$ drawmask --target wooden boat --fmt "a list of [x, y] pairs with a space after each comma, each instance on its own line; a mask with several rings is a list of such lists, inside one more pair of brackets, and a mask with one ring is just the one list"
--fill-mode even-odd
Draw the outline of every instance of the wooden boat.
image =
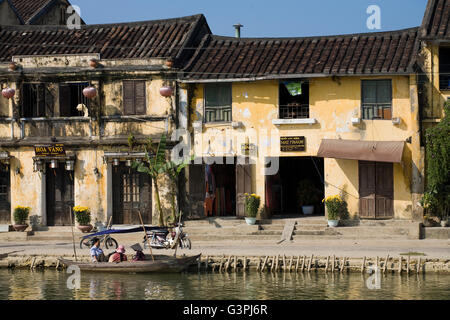
[[155, 261], [151, 261], [151, 257], [148, 261], [129, 261], [117, 263], [113, 263], [105, 262], [101, 263], [83, 262], [77, 262], [60, 258], [58, 259], [60, 263], [66, 266], [78, 266], [81, 271], [106, 272], [138, 273], [174, 273], [181, 272], [187, 269], [190, 265], [195, 264], [200, 255], [185, 257], [155, 256]]

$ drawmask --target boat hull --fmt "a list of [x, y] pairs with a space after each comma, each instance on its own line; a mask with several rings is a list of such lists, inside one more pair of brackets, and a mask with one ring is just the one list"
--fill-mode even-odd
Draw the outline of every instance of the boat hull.
[[129, 261], [117, 263], [111, 263], [107, 262], [101, 263], [79, 262], [58, 258], [59, 262], [67, 267], [72, 266], [78, 266], [81, 271], [100, 272], [144, 273], [175, 273], [184, 271], [191, 265], [195, 263], [200, 256], [200, 255], [178, 258], [172, 257], [158, 258], [153, 261], [152, 260], [146, 261]]

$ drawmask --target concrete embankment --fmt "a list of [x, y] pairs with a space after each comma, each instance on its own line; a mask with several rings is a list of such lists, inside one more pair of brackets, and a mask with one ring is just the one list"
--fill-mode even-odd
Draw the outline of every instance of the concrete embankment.
[[[234, 255], [214, 255], [212, 256], [202, 256], [197, 264], [191, 266], [190, 271], [211, 272], [240, 272], [244, 271], [261, 272], [332, 272], [336, 273], [351, 272], [365, 272], [377, 270], [383, 273], [411, 274], [438, 273], [450, 274], [450, 259], [436, 259], [420, 257], [365, 257], [357, 258], [353, 257], [323, 256], [280, 256], [248, 256], [246, 257]], [[28, 255], [24, 256], [12, 255], [0, 257], [0, 268], [15, 268], [36, 270], [34, 269], [62, 268], [58, 261], [58, 256], [52, 255]], [[90, 262], [90, 257], [86, 254], [77, 256], [78, 261]], [[65, 255], [63, 258], [74, 260], [74, 255]], [[131, 254], [127, 257], [131, 260]], [[150, 255], [146, 258], [150, 259]]]

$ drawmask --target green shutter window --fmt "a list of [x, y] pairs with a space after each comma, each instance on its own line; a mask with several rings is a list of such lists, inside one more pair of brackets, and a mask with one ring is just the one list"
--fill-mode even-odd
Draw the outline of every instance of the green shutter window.
[[363, 119], [371, 120], [375, 119], [379, 119], [390, 120], [392, 117], [392, 85], [391, 80], [362, 80], [362, 115]]
[[205, 93], [205, 122], [231, 122], [231, 107], [232, 103], [231, 92], [231, 84], [207, 84], [204, 91]]

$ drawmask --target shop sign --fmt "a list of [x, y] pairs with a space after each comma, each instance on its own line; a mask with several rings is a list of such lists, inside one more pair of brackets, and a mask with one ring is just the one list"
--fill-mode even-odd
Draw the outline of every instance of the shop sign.
[[292, 137], [281, 137], [280, 140], [281, 151], [283, 152], [300, 151], [305, 151], [305, 147], [306, 145], [304, 136], [296, 136]]
[[251, 143], [244, 143], [242, 144], [241, 145], [241, 153], [244, 155], [256, 155], [257, 151], [257, 148], [255, 144]]
[[35, 156], [42, 157], [49, 157], [49, 156], [53, 157], [64, 156], [66, 155], [65, 150], [65, 148], [63, 144], [57, 144], [55, 145], [39, 145], [35, 146]]

